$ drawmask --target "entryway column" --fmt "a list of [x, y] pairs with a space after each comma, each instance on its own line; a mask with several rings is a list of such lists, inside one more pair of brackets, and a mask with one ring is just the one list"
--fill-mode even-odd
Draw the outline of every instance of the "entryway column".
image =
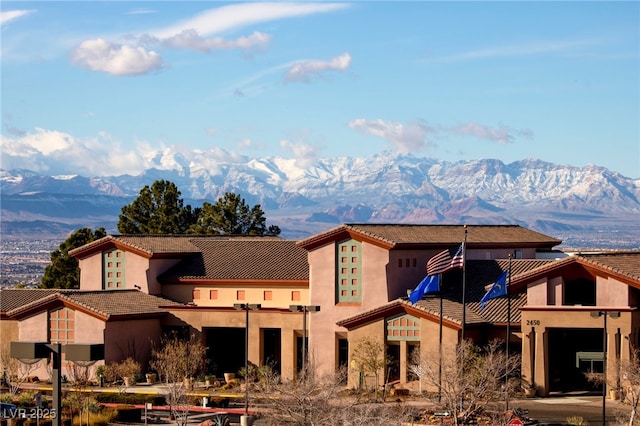
[[407, 341], [400, 341], [400, 355], [399, 370], [400, 378], [399, 380], [401, 384], [407, 383], [408, 363], [409, 362], [408, 357], [408, 346]]

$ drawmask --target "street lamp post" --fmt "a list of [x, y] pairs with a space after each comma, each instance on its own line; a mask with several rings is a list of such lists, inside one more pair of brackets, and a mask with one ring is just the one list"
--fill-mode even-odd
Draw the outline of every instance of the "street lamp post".
[[307, 312], [320, 312], [320, 306], [314, 305], [290, 305], [289, 307], [290, 311], [295, 312], [303, 312], [303, 323], [302, 330], [303, 334], [302, 347], [302, 359], [301, 366], [303, 374], [306, 374], [307, 344], [307, 335], [306, 328], [307, 330], [306, 322]]
[[[23, 359], [52, 359], [52, 409], [51, 413], [52, 421], [52, 426], [58, 426], [62, 424], [61, 420], [62, 410], [62, 391], [61, 378], [62, 356], [64, 351], [67, 361], [95, 361], [104, 359], [104, 344], [69, 344], [63, 345], [58, 342], [53, 343], [41, 342], [10, 342], [10, 356], [14, 358]], [[37, 412], [36, 416], [41, 416]]]
[[620, 317], [620, 311], [591, 311], [591, 317], [596, 318], [603, 316], [603, 370], [602, 405], [602, 425], [606, 425], [606, 392], [607, 370], [607, 318], [608, 316], [614, 319]]
[[248, 365], [249, 351], [248, 353], [249, 335], [249, 310], [261, 310], [261, 304], [248, 304], [242, 303], [238, 304], [233, 304], [234, 309], [239, 310], [245, 310], [245, 400], [244, 421], [241, 417], [241, 424], [245, 425], [249, 425], [248, 414], [249, 388], [248, 377], [249, 370]]

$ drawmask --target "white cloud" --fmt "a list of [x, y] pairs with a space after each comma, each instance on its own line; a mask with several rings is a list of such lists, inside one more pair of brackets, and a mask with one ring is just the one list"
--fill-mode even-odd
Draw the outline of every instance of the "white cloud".
[[507, 57], [537, 55], [556, 53], [568, 53], [577, 48], [592, 46], [602, 43], [600, 41], [594, 40], [574, 40], [566, 41], [542, 41], [512, 45], [505, 45], [473, 50], [447, 56], [430, 58], [428, 62], [448, 62], [465, 61], [501, 57]]
[[132, 11], [127, 12], [127, 15], [131, 15], [150, 14], [156, 13], [158, 12], [154, 9], [146, 8], [137, 8], [135, 9], [130, 10]]
[[212, 50], [217, 49], [240, 49], [259, 48], [265, 46], [270, 41], [271, 36], [267, 34], [259, 32], [253, 32], [250, 36], [237, 38], [236, 40], [226, 40], [220, 37], [216, 37], [208, 39], [202, 38], [194, 29], [187, 29], [172, 37], [166, 39], [162, 42], [167, 47], [193, 50], [208, 53]]
[[10, 11], [4, 11], [0, 12], [0, 25], [4, 25], [9, 22], [35, 12], [35, 10], [14, 10]]
[[533, 137], [533, 132], [527, 129], [522, 130], [511, 128], [501, 124], [495, 127], [473, 122], [462, 123], [455, 126], [443, 126], [431, 127], [419, 121], [414, 121], [404, 124], [380, 119], [370, 120], [359, 118], [348, 123], [349, 127], [361, 133], [377, 136], [388, 141], [401, 153], [415, 152], [428, 148], [432, 145], [430, 138], [434, 138], [443, 134], [469, 136], [502, 144], [512, 143], [519, 137], [529, 138]]
[[211, 9], [171, 26], [151, 31], [148, 33], [160, 39], [168, 39], [186, 30], [194, 30], [202, 36], [210, 35], [253, 24], [285, 18], [330, 12], [347, 8], [349, 4], [341, 3], [325, 3], [319, 2], [315, 3], [309, 2], [292, 3], [288, 2], [258, 2], [254, 3], [238, 3]]
[[287, 72], [285, 76], [286, 81], [294, 82], [295, 81], [303, 81], [308, 82], [313, 77], [329, 71], [345, 71], [351, 66], [351, 56], [348, 52], [335, 57], [328, 61], [314, 60], [306, 60], [295, 63]]
[[255, 146], [255, 144], [251, 139], [247, 138], [244, 138], [239, 141], [238, 140], [237, 147], [240, 148], [250, 148]]
[[282, 149], [291, 153], [295, 160], [295, 165], [303, 169], [310, 167], [317, 159], [320, 147], [318, 146], [296, 142], [296, 143], [286, 140], [281, 140], [279, 144]]
[[139, 75], [144, 74], [161, 69], [164, 65], [161, 57], [158, 53], [139, 47], [111, 43], [103, 39], [96, 39], [94, 40], [87, 40], [83, 42], [72, 51], [71, 56], [72, 62], [78, 66], [90, 69], [94, 71], [99, 71], [114, 75], [122, 76]]
[[6, 169], [27, 169], [39, 172], [48, 172], [54, 174], [65, 174], [70, 172], [92, 176], [130, 173], [135, 174], [148, 167], [143, 154], [154, 148], [145, 143], [141, 143], [134, 149], [129, 149], [103, 132], [93, 138], [79, 139], [65, 132], [36, 128], [34, 132], [26, 133], [23, 137], [13, 138], [0, 136], [0, 150], [2, 161], [2, 167]]
[[450, 128], [449, 131], [456, 134], [471, 136], [504, 144], [513, 143], [518, 136], [530, 138], [533, 133], [529, 130], [520, 130], [501, 125], [497, 127], [493, 127], [473, 122], [469, 122]]
[[348, 122], [349, 127], [359, 132], [380, 137], [388, 141], [401, 153], [417, 152], [427, 148], [430, 144], [426, 137], [434, 130], [424, 124], [424, 123], [416, 121], [409, 122], [405, 124], [380, 119], [374, 120], [368, 120], [361, 118]]

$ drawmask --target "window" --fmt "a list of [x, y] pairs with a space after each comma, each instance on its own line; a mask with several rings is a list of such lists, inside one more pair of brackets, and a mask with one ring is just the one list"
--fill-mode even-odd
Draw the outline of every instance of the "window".
[[[360, 242], [352, 239], [341, 242], [337, 244], [337, 260], [336, 303], [361, 303], [362, 297], [362, 267], [362, 247]], [[401, 258], [398, 265], [402, 265], [403, 261]], [[345, 253], [349, 253], [349, 256], [344, 256]]]
[[300, 301], [301, 299], [301, 295], [300, 291], [292, 291], [291, 294], [291, 300], [294, 301]]
[[193, 289], [192, 292], [192, 297], [195, 301], [195, 299], [200, 299], [200, 290], [198, 289]]
[[[103, 252], [103, 281], [102, 285], [103, 289], [117, 289], [126, 288], [124, 279], [125, 275], [124, 267], [125, 263], [123, 262], [124, 258], [124, 252], [117, 249], [114, 249]], [[119, 261], [111, 261], [115, 258], [119, 258]]]
[[268, 301], [272, 300], [272, 291], [268, 290], [265, 290], [263, 295], [263, 299], [266, 301]]
[[243, 290], [237, 290], [236, 295], [236, 299], [239, 300], [245, 300], [245, 291]]
[[210, 290], [209, 294], [209, 298], [212, 300], [214, 300], [218, 299], [218, 290]]
[[386, 320], [386, 330], [387, 328], [386, 336], [388, 341], [400, 341], [398, 340], [416, 341], [420, 341], [420, 320], [417, 318], [407, 314], [402, 314], [397, 316], [391, 317]]
[[54, 343], [61, 343], [65, 344], [74, 342], [75, 320], [75, 311], [66, 307], [62, 307], [49, 311], [49, 342]]
[[596, 285], [595, 280], [581, 278], [574, 280], [565, 282], [563, 288], [563, 305], [570, 306], [576, 305], [589, 306], [596, 306]]

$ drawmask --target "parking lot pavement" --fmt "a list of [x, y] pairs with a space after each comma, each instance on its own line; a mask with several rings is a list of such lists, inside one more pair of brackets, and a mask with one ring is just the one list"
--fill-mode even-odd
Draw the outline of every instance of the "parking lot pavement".
[[621, 415], [625, 415], [629, 412], [630, 408], [618, 401], [607, 399], [605, 402], [605, 422], [603, 423], [602, 396], [577, 396], [564, 396], [526, 399], [518, 400], [512, 402], [513, 406], [529, 410], [528, 416], [538, 421], [542, 424], [546, 423], [553, 424], [566, 424], [567, 418], [574, 416], [579, 416], [591, 426], [602, 426], [608, 424], [613, 424], [616, 419]]

